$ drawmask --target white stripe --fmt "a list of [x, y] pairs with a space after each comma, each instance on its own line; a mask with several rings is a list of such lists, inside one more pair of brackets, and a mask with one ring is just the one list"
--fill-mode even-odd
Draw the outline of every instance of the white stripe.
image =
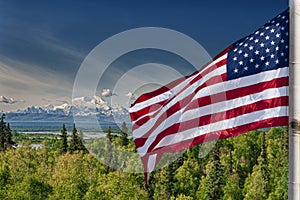
[[[149, 101], [147, 105], [146, 104], [143, 106], [147, 107], [152, 105], [156, 105], [154, 104], [163, 100], [169, 99], [175, 96], [177, 97], [167, 104], [170, 106], [174, 105], [177, 102], [181, 100], [185, 97], [193, 93], [200, 85], [204, 83], [211, 78], [226, 73], [226, 69], [225, 65], [223, 66], [218, 68], [207, 74], [199, 80], [191, 85], [178, 95], [177, 94], [180, 91], [176, 91], [177, 93], [172, 93], [171, 91], [166, 92], [165, 95], [158, 95], [159, 98], [155, 100], [158, 100], [154, 102]], [[143, 117], [145, 116], [142, 116], [139, 118]], [[148, 101], [152, 99], [147, 100]], [[129, 111], [132, 112], [132, 110]], [[133, 122], [134, 123], [136, 120]]]
[[128, 110], [130, 111], [128, 112], [135, 112], [140, 110], [144, 108], [162, 101], [170, 98], [176, 94], [189, 84], [189, 82], [206, 69], [214, 65], [227, 57], [227, 54], [224, 54], [224, 55], [217, 59], [213, 62], [204, 68], [199, 72], [191, 77], [188, 78], [173, 88], [170, 89], [170, 90], [151, 98], [147, 100], [136, 104]]
[[153, 154], [149, 156], [148, 161], [147, 172], [152, 172], [154, 169], [156, 160], [157, 154]]
[[[223, 82], [209, 86], [204, 88], [196, 94], [193, 98], [193, 100], [196, 99], [210, 95], [210, 96], [222, 92], [233, 90], [239, 88], [250, 86], [258, 83], [270, 81], [277, 78], [288, 77], [288, 67], [283, 67], [285, 68], [280, 68], [275, 70], [271, 70], [248, 76]], [[224, 94], [224, 98], [226, 98], [225, 93]]]
[[[198, 127], [180, 132], [164, 137], [154, 148], [158, 148], [174, 144], [200, 136], [206, 134], [213, 132], [220, 131], [225, 129], [229, 129], [235, 127], [259, 121], [276, 117], [287, 116], [288, 108], [287, 106], [278, 107], [262, 110], [246, 114], [233, 118], [209, 124], [204, 126]], [[149, 147], [152, 143], [152, 142], [144, 145], [144, 146], [137, 149], [141, 157], [147, 153]]]
[[[148, 130], [150, 130], [152, 122], [154, 122], [159, 118], [161, 114], [165, 113], [165, 111], [171, 107], [179, 101], [190, 95], [201, 85], [211, 78], [215, 76], [217, 76], [221, 74], [226, 73], [226, 67], [224, 66], [221, 67], [211, 72], [205, 76], [203, 77], [198, 81], [192, 84], [190, 87], [186, 88], [183, 92], [178, 95], [176, 95], [176, 98], [172, 99], [169, 103], [164, 106], [154, 118], [152, 118], [140, 127], [135, 130], [135, 137], [140, 137]], [[137, 121], [133, 121], [133, 125], [135, 122]]]
[[270, 99], [270, 97], [275, 98], [283, 96], [288, 96], [288, 86], [277, 88], [273, 88], [262, 91], [263, 92], [253, 94], [231, 100], [216, 103], [186, 111], [183, 113], [182, 109], [175, 113], [164, 121], [163, 123], [159, 124], [157, 128], [151, 133], [148, 139], [150, 144], [155, 140], [157, 135], [166, 129], [177, 123], [181, 123], [190, 120], [202, 117], [203, 116], [210, 115], [215, 113], [222, 112], [236, 108], [242, 106], [254, 103], [264, 99]]
[[[267, 81], [277, 78], [286, 77], [288, 76], [288, 68], [286, 67], [284, 68], [280, 68], [276, 70], [272, 70], [249, 76], [241, 78], [223, 82], [206, 87], [197, 92], [193, 100], [199, 98], [206, 96], [211, 96], [219, 93], [224, 91], [223, 96], [218, 96], [218, 99], [211, 99], [212, 103], [216, 103], [226, 101], [226, 95], [225, 91], [239, 88], [252, 85], [257, 83], [257, 80], [260, 80], [260, 82]], [[166, 110], [182, 99], [188, 95], [180, 97], [181, 93], [178, 97], [174, 98], [170, 103], [163, 107], [157, 115], [133, 131], [133, 138], [137, 138], [141, 137], [152, 128], [159, 117], [164, 114]], [[186, 106], [181, 108], [181, 110], [168, 117], [173, 121], [179, 120], [182, 109], [186, 109], [187, 104]], [[203, 82], [199, 79], [200, 86]], [[195, 87], [192, 88], [195, 90]], [[161, 131], [163, 130], [158, 129]], [[162, 124], [168, 124], [167, 123]]]
[[[208, 80], [213, 77], [216, 77], [221, 75], [222, 74], [226, 73], [226, 68], [227, 67], [223, 66], [211, 72], [205, 76], [201, 78], [201, 79], [194, 83], [189, 87], [184, 90], [184, 91], [177, 95], [178, 94], [171, 95], [177, 97], [167, 103], [159, 113], [162, 113], [163, 109], [165, 111], [171, 107], [179, 101], [192, 94], [197, 88], [203, 84]], [[146, 114], [141, 116], [136, 120], [131, 122], [134, 124], [141, 118], [146, 116], [150, 116], [150, 112]], [[152, 115], [155, 112], [151, 112]], [[155, 118], [151, 119], [152, 120]], [[154, 105], [153, 103], [152, 105]], [[157, 117], [159, 117], [158, 115]]]
[[216, 103], [186, 111], [182, 115], [181, 121], [175, 122], [178, 123], [190, 120], [204, 116], [209, 115], [220, 112], [222, 112], [250, 104], [266, 99], [275, 98], [284, 96], [288, 96], [288, 86], [282, 86], [284, 87], [276, 88], [271, 88], [258, 93], [253, 94], [230, 100]]

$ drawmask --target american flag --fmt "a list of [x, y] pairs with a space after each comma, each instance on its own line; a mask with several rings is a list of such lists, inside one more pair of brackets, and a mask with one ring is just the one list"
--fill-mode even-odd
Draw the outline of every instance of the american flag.
[[134, 141], [143, 163], [146, 180], [160, 160], [163, 154], [169, 152], [175, 152], [208, 141], [235, 136], [256, 129], [278, 126], [286, 126], [288, 122], [288, 66], [289, 48], [288, 44], [289, 22], [289, 12], [287, 9], [253, 33], [229, 46], [209, 63], [191, 75], [174, 81], [154, 91], [142, 95], [131, 105], [130, 114], [132, 120]]

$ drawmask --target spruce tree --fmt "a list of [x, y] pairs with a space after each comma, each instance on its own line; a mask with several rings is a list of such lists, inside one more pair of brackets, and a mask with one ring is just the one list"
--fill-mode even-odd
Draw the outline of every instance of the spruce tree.
[[121, 130], [121, 134], [122, 146], [127, 146], [129, 141], [128, 140], [128, 130], [126, 126], [126, 124], [127, 123], [123, 122]]
[[62, 154], [66, 153], [68, 149], [67, 133], [67, 128], [66, 130], [65, 124], [62, 125], [61, 134], [62, 141], [61, 152]]
[[78, 134], [75, 124], [73, 126], [71, 138], [69, 147], [69, 151], [72, 153], [76, 151], [84, 151], [82, 152], [87, 153], [88, 151], [85, 147], [82, 141], [83, 134], [84, 133], [80, 132], [81, 136], [81, 138]]
[[69, 151], [72, 153], [79, 149], [78, 144], [79, 137], [77, 131], [75, 124], [73, 124], [73, 126], [71, 138], [69, 147]]
[[10, 124], [8, 123], [5, 129], [5, 147], [6, 149], [12, 145], [15, 143], [12, 141], [12, 135], [10, 127]]
[[5, 141], [6, 137], [5, 136], [5, 132], [6, 124], [4, 120], [5, 120], [5, 113], [2, 113], [1, 117], [0, 126], [0, 151], [5, 151]]

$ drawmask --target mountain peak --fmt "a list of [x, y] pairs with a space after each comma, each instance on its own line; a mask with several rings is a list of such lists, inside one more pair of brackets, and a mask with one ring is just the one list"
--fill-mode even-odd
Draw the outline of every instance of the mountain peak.
[[12, 112], [8, 113], [10, 120], [21, 120], [30, 118], [30, 117], [35, 119], [38, 118], [39, 120], [58, 119], [66, 118], [70, 119], [74, 117], [72, 116], [79, 117], [83, 117], [86, 119], [96, 116], [100, 119], [107, 121], [108, 120], [118, 119], [121, 121], [129, 121], [129, 115], [128, 110], [123, 107], [119, 105], [111, 105], [98, 96], [91, 97], [77, 97], [72, 100], [72, 104], [66, 102], [60, 105], [55, 105], [50, 104], [43, 106], [30, 106], [23, 110], [19, 110]]

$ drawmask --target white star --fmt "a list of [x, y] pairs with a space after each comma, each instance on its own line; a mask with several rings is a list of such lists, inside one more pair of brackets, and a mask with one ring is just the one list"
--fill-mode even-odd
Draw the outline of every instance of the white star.
[[268, 47], [265, 51], [267, 52], [265, 53], [269, 53], [270, 51], [270, 49]]
[[280, 17], [283, 19], [285, 19], [285, 16]]
[[239, 50], [238, 53], [241, 54], [242, 52], [242, 50]]
[[263, 47], [264, 47], [264, 43], [261, 43], [260, 46]]
[[279, 49], [278, 45], [275, 49], [277, 52]]
[[249, 50], [253, 50], [253, 46], [251, 46], [250, 45]]
[[239, 61], [239, 65], [243, 65], [243, 61]]
[[260, 36], [263, 36], [264, 34], [264, 32], [260, 33]]
[[276, 56], [273, 54], [272, 53], [270, 57], [273, 58]]
[[236, 52], [238, 49], [236, 48], [232, 51]]
[[257, 64], [256, 63], [255, 68], [259, 68], [259, 64]]
[[244, 47], [247, 47], [249, 45], [246, 43], [245, 42]]
[[257, 43], [260, 41], [257, 39], [255, 39], [254, 42]]
[[253, 39], [253, 37], [250, 37], [249, 40], [252, 41]]
[[275, 29], [272, 28], [270, 32], [273, 33], [275, 32]]
[[244, 68], [247, 72], [248, 68], [246, 65]]
[[279, 26], [281, 24], [277, 23], [276, 26]]
[[281, 30], [285, 30], [285, 27], [281, 27]]
[[285, 48], [288, 49], [288, 45], [286, 45]]
[[255, 54], [258, 55], [259, 53], [258, 49], [257, 51], [256, 49]]
[[277, 65], [279, 62], [278, 58], [275, 62]]
[[259, 58], [263, 61], [265, 58], [266, 57], [262, 56]]
[[281, 43], [284, 43], [285, 40], [283, 39], [282, 38]]
[[284, 53], [283, 52], [279, 55], [284, 56]]
[[269, 66], [269, 62], [268, 61], [264, 64], [267, 66]]
[[256, 31], [255, 33], [256, 35], [259, 34], [259, 31]]
[[287, 23], [290, 21], [286, 20], [286, 24]]
[[277, 32], [276, 37], [279, 38], [280, 36], [279, 32], [278, 34]]
[[236, 61], [237, 59], [237, 57], [234, 57], [233, 60]]
[[275, 23], [275, 21], [273, 19], [271, 23]]
[[265, 27], [266, 30], [270, 29], [269, 28], [269, 26]]
[[289, 59], [285, 58], [285, 62], [289, 61], [287, 60]]
[[238, 69], [236, 67], [234, 70], [235, 73], [238, 73]]
[[249, 56], [248, 55], [246, 52], [244, 55], [245, 58]]
[[269, 40], [270, 36], [267, 35], [265, 38], [267, 40]]
[[271, 45], [274, 45], [276, 43], [273, 41], [271, 41]]
[[254, 61], [254, 59], [252, 57], [250, 60], [250, 63], [253, 63]]
[[286, 36], [288, 36], [288, 32], [286, 32]]
[[243, 42], [242, 42], [238, 45], [241, 46], [243, 45]]

